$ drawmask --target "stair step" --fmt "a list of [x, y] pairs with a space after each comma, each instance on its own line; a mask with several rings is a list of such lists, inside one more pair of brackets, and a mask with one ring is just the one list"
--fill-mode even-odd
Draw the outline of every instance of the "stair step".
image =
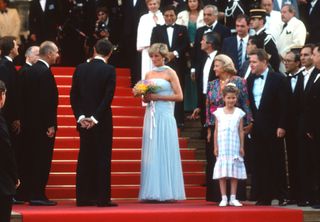
[[[116, 87], [115, 94], [115, 96], [130, 96], [134, 95], [132, 93], [132, 89], [127, 87]], [[58, 89], [59, 95], [70, 95], [70, 93], [71, 85], [58, 85]]]
[[[52, 67], [51, 69], [54, 75], [65, 75], [72, 76], [75, 70], [75, 67]], [[116, 68], [116, 76], [119, 77], [123, 76], [126, 77], [130, 77], [130, 69], [124, 68]]]
[[[113, 125], [116, 126], [142, 126], [143, 124], [143, 117], [141, 116], [115, 116], [114, 114], [113, 119]], [[76, 120], [74, 116], [72, 115], [58, 115], [58, 126], [75, 126], [76, 124]]]
[[[60, 75], [56, 74], [58, 75], [54, 75], [56, 82], [57, 85], [72, 85], [72, 76], [70, 75]], [[119, 87], [119, 86], [124, 87], [130, 88], [131, 80], [130, 82], [130, 77], [124, 76], [120, 76], [116, 78], [116, 86]]]
[[[139, 98], [131, 96], [114, 96], [114, 98], [112, 104], [114, 106], [141, 106], [141, 98]], [[59, 95], [59, 104], [62, 105], [70, 105], [70, 99], [69, 95]]]
[[[112, 152], [112, 159], [115, 160], [140, 160], [141, 158], [141, 149], [114, 149]], [[80, 149], [55, 149], [53, 155], [53, 159], [56, 160], [76, 160], [78, 156], [79, 150]], [[195, 158], [195, 153], [193, 149], [182, 149], [180, 150], [181, 158], [182, 158], [186, 160], [191, 160]]]
[[[74, 186], [70, 187], [66, 186], [67, 187], [49, 186], [46, 189], [46, 193], [50, 199], [60, 199], [75, 198], [75, 188]], [[112, 198], [138, 198], [139, 188], [139, 186], [131, 185], [133, 186], [112, 186], [111, 193]], [[205, 195], [205, 187], [201, 186], [186, 186], [185, 189], [187, 198], [195, 198], [202, 199]]]
[[[111, 177], [112, 185], [139, 185], [140, 183], [140, 173], [120, 173], [122, 174], [117, 173], [113, 173]], [[75, 185], [76, 181], [76, 174], [74, 173], [63, 173], [65, 174], [57, 173], [51, 173], [49, 177], [48, 185]], [[204, 183], [205, 177], [203, 173], [184, 173], [184, 183], [190, 185], [200, 185]]]
[[[127, 127], [123, 127], [115, 126], [113, 129], [113, 136], [116, 137], [142, 137], [142, 133], [143, 129], [141, 126], [132, 127], [134, 126]], [[56, 136], [59, 137], [67, 137], [78, 136], [78, 133], [76, 129], [76, 126], [60, 126], [57, 132]]]
[[[112, 106], [112, 112], [114, 116], [138, 116], [143, 117], [145, 113], [145, 108], [141, 106], [141, 104], [138, 106]], [[58, 115], [73, 115], [72, 108], [71, 110], [71, 105], [59, 105], [58, 108]]]
[[[124, 148], [122, 147], [131, 148], [141, 148], [142, 146], [142, 138], [138, 137], [114, 137], [113, 140], [113, 148]], [[55, 144], [54, 148], [55, 147], [56, 149], [69, 147], [67, 148], [79, 148], [79, 137], [56, 137]], [[179, 138], [179, 144], [180, 148], [187, 148], [187, 139], [185, 138]]]
[[[139, 160], [125, 160], [121, 161], [117, 160], [112, 160], [112, 172], [140, 172], [141, 166], [141, 161]], [[61, 161], [53, 160], [51, 168], [51, 172], [75, 172], [76, 170], [77, 161], [76, 160], [70, 161]], [[204, 171], [205, 163], [205, 161], [199, 160], [182, 160], [182, 167], [184, 172], [197, 172]]]

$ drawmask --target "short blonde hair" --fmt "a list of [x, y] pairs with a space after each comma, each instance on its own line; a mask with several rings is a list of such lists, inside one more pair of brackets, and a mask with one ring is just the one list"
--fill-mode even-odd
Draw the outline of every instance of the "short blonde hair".
[[168, 59], [168, 55], [169, 51], [167, 45], [162, 43], [155, 43], [153, 44], [152, 44], [148, 51], [149, 55], [150, 56], [156, 53], [159, 53], [163, 58]]
[[[153, 0], [145, 0], [146, 5], [147, 4], [152, 1], [155, 1]], [[158, 2], [160, 6], [161, 1], [162, 0], [156, 0], [157, 4]]]
[[220, 61], [223, 65], [222, 67], [224, 72], [226, 72], [231, 74], [236, 75], [237, 71], [232, 60], [229, 56], [222, 54], [215, 56], [214, 62], [215, 61]]

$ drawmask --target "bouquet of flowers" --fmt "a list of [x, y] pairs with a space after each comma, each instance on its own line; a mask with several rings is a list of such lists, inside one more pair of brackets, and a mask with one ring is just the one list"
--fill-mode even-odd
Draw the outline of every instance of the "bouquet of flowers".
[[142, 80], [137, 83], [136, 84], [133, 89], [133, 93], [135, 97], [137, 97], [145, 95], [150, 93], [154, 93], [159, 89], [162, 87], [156, 85], [153, 81], [147, 80]]

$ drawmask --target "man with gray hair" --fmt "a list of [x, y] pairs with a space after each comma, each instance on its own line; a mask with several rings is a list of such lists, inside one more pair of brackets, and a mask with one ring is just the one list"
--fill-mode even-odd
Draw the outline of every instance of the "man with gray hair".
[[27, 175], [24, 177], [29, 179], [24, 182], [26, 187], [28, 187], [28, 196], [30, 205], [39, 206], [51, 206], [56, 205], [56, 202], [48, 200], [45, 194], [45, 187], [47, 183], [52, 160], [53, 148], [55, 138], [55, 134], [57, 126], [57, 117], [58, 91], [54, 77], [49, 66], [55, 64], [59, 54], [57, 46], [52, 41], [45, 41], [40, 45], [39, 54], [39, 60], [27, 70], [24, 80], [24, 83], [27, 88], [22, 97], [24, 114], [22, 118], [22, 128], [24, 136], [24, 147], [29, 151], [29, 155], [25, 157], [29, 163]]
[[[290, 51], [290, 49], [294, 48], [301, 47], [305, 44], [306, 36], [306, 28], [303, 22], [295, 17], [296, 13], [295, 9], [292, 5], [288, 4], [284, 4], [281, 10], [281, 18], [283, 22], [283, 26], [280, 32], [280, 34], [276, 41], [276, 44], [279, 54], [283, 60], [284, 56], [285, 58], [286, 53]], [[280, 65], [280, 71], [284, 73], [285, 72], [285, 68], [283, 62]]]

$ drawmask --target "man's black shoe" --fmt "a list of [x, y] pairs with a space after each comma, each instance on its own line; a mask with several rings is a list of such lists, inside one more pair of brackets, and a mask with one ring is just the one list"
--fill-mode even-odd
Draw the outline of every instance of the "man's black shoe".
[[257, 201], [255, 205], [258, 206], [271, 206], [271, 201], [267, 201], [263, 200], [265, 201]]
[[297, 204], [297, 206], [302, 207], [310, 206], [310, 202], [306, 201], [298, 201]]
[[53, 206], [57, 205], [57, 202], [49, 200], [30, 200], [29, 205], [34, 206]]
[[118, 206], [118, 204], [110, 201], [109, 202], [101, 203], [97, 203], [97, 206], [100, 207], [114, 207]]
[[26, 203], [22, 200], [18, 200], [14, 198], [12, 200], [13, 205], [14, 204], [18, 204], [17, 205]]
[[96, 202], [94, 201], [77, 201], [76, 205], [79, 207], [84, 206], [96, 206]]
[[279, 199], [279, 201], [278, 205], [281, 206], [286, 206], [288, 202], [288, 200], [284, 199]]

